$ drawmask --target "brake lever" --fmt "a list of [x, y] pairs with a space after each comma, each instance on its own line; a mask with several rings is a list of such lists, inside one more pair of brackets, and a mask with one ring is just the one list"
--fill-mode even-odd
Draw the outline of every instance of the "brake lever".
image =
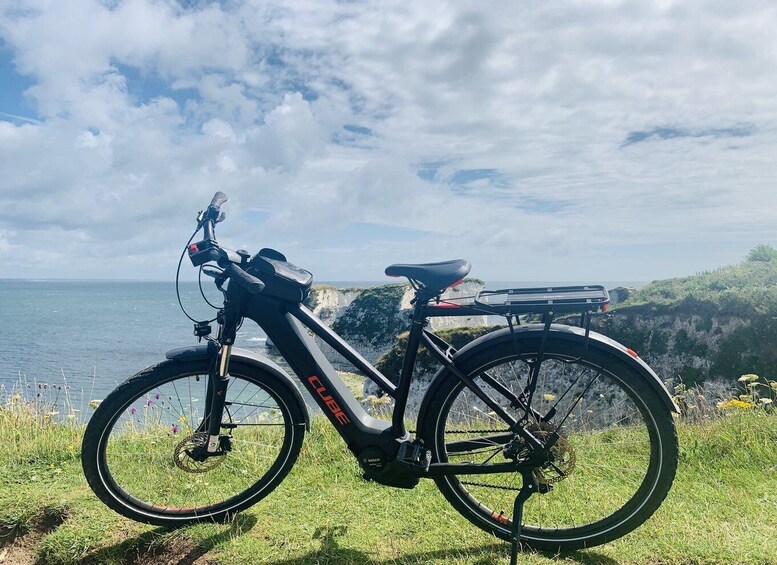
[[215, 279], [219, 277], [222, 273], [220, 270], [218, 270], [211, 268], [205, 267], [201, 270], [205, 275], [209, 276]]

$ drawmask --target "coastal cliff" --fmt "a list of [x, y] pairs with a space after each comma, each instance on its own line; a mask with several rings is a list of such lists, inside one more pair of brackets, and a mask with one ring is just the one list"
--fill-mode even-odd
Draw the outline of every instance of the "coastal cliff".
[[[609, 312], [594, 317], [592, 329], [610, 337], [636, 351], [670, 387], [681, 382], [687, 385], [702, 384], [720, 389], [733, 386], [739, 376], [748, 372], [771, 377], [777, 364], [777, 252], [762, 245], [753, 251], [743, 263], [685, 277], [653, 282], [639, 289], [620, 287], [610, 290], [611, 300]], [[329, 286], [314, 286], [306, 303], [312, 310], [391, 379], [396, 380], [404, 353], [413, 292], [408, 284], [389, 284], [365, 289], [339, 289]], [[505, 322], [499, 316], [432, 318], [430, 328], [457, 347]], [[436, 364], [422, 351], [420, 356], [414, 392], [420, 395], [433, 374]], [[445, 299], [471, 296], [484, 287], [483, 280], [467, 279], [459, 286], [445, 292]], [[318, 340], [333, 365], [340, 370], [352, 370], [351, 366], [330, 348]], [[367, 380], [364, 395], [377, 393], [377, 389]], [[574, 317], [559, 321], [574, 323]]]

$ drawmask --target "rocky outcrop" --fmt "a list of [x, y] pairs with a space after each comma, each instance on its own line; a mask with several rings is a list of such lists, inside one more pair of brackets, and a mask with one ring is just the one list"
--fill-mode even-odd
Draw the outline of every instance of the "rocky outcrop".
[[315, 285], [311, 290], [305, 303], [307, 307], [311, 309], [316, 316], [329, 325], [330, 325], [339, 317], [340, 317], [357, 296], [365, 290], [364, 288], [347, 288], [339, 289], [335, 287], [327, 285]]
[[624, 302], [637, 293], [637, 289], [633, 287], [624, 286], [620, 286], [613, 289], [609, 290], [610, 301], [609, 306], [611, 307]]
[[690, 385], [711, 381], [726, 381], [733, 384], [739, 376], [746, 373], [771, 374], [777, 362], [777, 325], [774, 320], [746, 314], [702, 313], [697, 310], [683, 310], [624, 306], [596, 319], [593, 324], [594, 329], [638, 352], [663, 380], [672, 384], [680, 382]]
[[[409, 284], [389, 284], [365, 289], [338, 289], [328, 286], [315, 286], [306, 301], [307, 306], [336, 332], [354, 347], [366, 358], [373, 363], [391, 348], [397, 342], [397, 336], [408, 329], [414, 291]], [[485, 326], [497, 322], [498, 318], [483, 316], [430, 318], [430, 328], [434, 330], [470, 326]], [[466, 279], [463, 283], [446, 291], [441, 297], [445, 300], [454, 300], [474, 295], [485, 286], [480, 279]], [[336, 368], [341, 369], [347, 366], [337, 353], [317, 339], [319, 344]]]

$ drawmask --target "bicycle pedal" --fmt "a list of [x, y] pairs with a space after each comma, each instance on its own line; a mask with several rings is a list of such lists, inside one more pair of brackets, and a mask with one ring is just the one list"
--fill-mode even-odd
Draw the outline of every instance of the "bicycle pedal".
[[431, 451], [424, 449], [423, 444], [415, 442], [406, 442], [401, 445], [397, 457], [397, 462], [403, 465], [425, 473], [428, 471], [431, 463]]

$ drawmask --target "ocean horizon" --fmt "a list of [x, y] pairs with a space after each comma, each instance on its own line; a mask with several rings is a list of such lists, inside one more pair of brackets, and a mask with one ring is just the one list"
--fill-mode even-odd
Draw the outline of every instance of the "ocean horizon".
[[[28, 394], [68, 392], [74, 405], [81, 406], [93, 399], [101, 399], [119, 384], [143, 368], [163, 360], [167, 350], [197, 343], [192, 324], [180, 310], [173, 281], [65, 279], [18, 279], [0, 279], [0, 393], [8, 394], [21, 388]], [[211, 319], [216, 313], [203, 301], [196, 281], [182, 281], [180, 285], [182, 303], [195, 319]], [[237, 334], [236, 346], [266, 355], [266, 334], [252, 321], [247, 319]], [[488, 289], [571, 284], [576, 282], [542, 281], [496, 281], [487, 283]], [[375, 286], [395, 282], [389, 281], [327, 281], [315, 282], [342, 288]], [[216, 305], [221, 295], [208, 280], [202, 282], [207, 298]], [[601, 282], [609, 289], [618, 286], [642, 286], [640, 282]]]

